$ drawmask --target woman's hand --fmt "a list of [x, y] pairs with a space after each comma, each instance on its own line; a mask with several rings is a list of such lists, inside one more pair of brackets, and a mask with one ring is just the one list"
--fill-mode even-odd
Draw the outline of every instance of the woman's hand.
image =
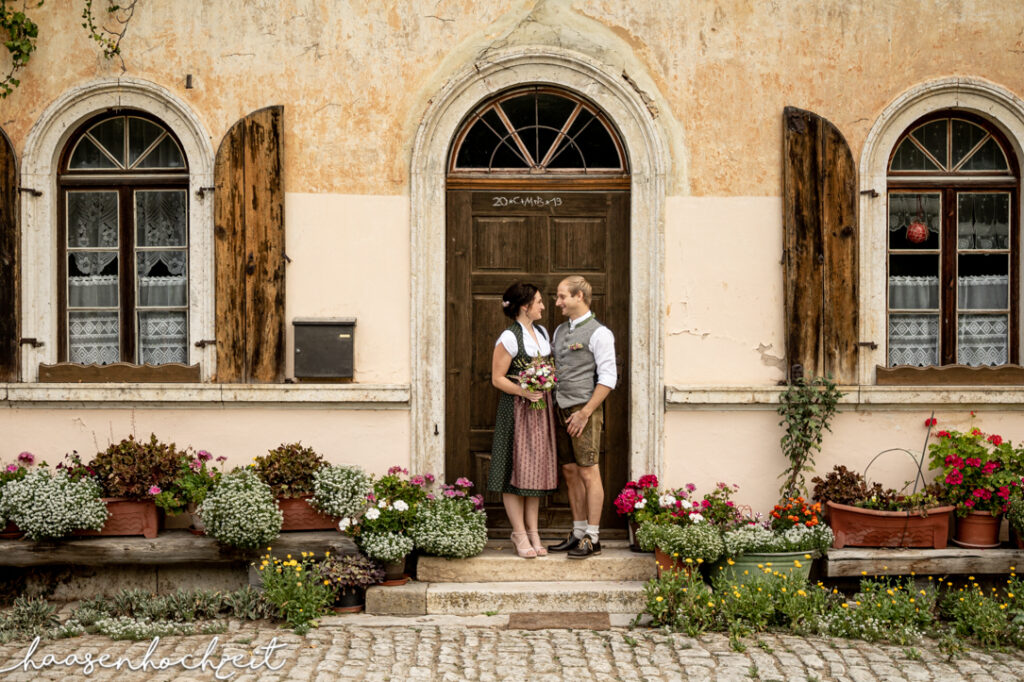
[[529, 402], [534, 403], [542, 399], [543, 397], [542, 393], [537, 391], [528, 391], [527, 389], [521, 388], [520, 396]]

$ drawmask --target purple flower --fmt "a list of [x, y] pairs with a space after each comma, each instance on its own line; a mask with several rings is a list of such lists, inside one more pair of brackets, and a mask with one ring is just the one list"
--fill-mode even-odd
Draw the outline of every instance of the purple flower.
[[410, 483], [415, 486], [419, 487], [423, 487], [425, 484], [425, 480], [423, 476], [419, 475], [416, 475], [410, 478]]
[[692, 492], [696, 490], [696, 488], [695, 484], [691, 483], [687, 483], [685, 487], [688, 492]]
[[189, 467], [194, 471], [198, 471], [202, 468], [203, 464], [199, 459], [194, 459], [189, 463]]
[[150, 495], [157, 495], [161, 493], [161, 489], [158, 486], [154, 485], [150, 487], [149, 491], [148, 491]]
[[476, 510], [482, 509], [484, 505], [484, 498], [482, 494], [478, 494], [471, 497], [470, 499], [473, 503]]
[[22, 452], [18, 455], [18, 460], [28, 465], [33, 465], [35, 457], [32, 453], [26, 451]]
[[396, 465], [391, 467], [387, 470], [387, 475], [395, 475], [401, 472], [402, 470], [401, 466]]
[[226, 462], [227, 458], [227, 457], [222, 455], [217, 457], [216, 460], [218, 463], [222, 463]]
[[203, 450], [199, 450], [197, 454], [198, 459], [203, 462], [207, 462], [212, 459], [212, 455], [207, 451]]
[[18, 465], [12, 463], [12, 464], [7, 465], [6, 470], [8, 472], [15, 472], [19, 469]]

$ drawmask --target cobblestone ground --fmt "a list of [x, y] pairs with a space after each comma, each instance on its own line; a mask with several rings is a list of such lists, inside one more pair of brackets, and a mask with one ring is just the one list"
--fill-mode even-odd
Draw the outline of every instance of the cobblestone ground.
[[[285, 647], [272, 652], [268, 660], [275, 669], [240, 669], [229, 663], [220, 668], [220, 678], [238, 681], [335, 680], [770, 680], [1008, 680], [1024, 680], [1024, 652], [996, 653], [969, 651], [961, 658], [948, 663], [930, 642], [913, 647], [880, 646], [854, 641], [767, 634], [745, 639], [745, 652], [732, 651], [726, 636], [715, 634], [694, 638], [642, 629], [524, 631], [456, 625], [394, 625], [376, 628], [334, 621], [302, 637], [263, 623], [231, 624], [230, 631], [219, 636], [218, 646], [208, 660], [216, 665], [225, 656], [236, 656], [239, 664], [265, 660], [265, 650], [253, 651], [275, 639]], [[14, 682], [24, 680], [217, 680], [214, 670], [189, 672], [178, 664], [163, 671], [135, 672], [96, 670], [87, 676], [82, 666], [52, 665], [41, 670], [0, 672], [0, 680]], [[31, 659], [41, 666], [47, 653], [61, 661], [73, 653], [79, 656], [109, 654], [112, 661], [123, 655], [140, 664], [150, 642], [114, 642], [105, 637], [88, 636], [42, 644]], [[211, 635], [161, 639], [150, 660], [157, 664], [163, 657], [174, 661], [190, 654], [198, 661], [212, 641]], [[0, 646], [0, 671], [25, 660], [27, 645]]]

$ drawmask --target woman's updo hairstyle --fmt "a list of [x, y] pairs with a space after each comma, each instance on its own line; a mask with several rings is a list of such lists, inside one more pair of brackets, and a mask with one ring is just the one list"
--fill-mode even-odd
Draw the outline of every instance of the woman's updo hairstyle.
[[540, 290], [531, 283], [515, 282], [506, 289], [502, 297], [501, 304], [503, 308], [503, 313], [510, 319], [515, 320], [519, 313], [520, 308], [532, 304], [536, 294]]

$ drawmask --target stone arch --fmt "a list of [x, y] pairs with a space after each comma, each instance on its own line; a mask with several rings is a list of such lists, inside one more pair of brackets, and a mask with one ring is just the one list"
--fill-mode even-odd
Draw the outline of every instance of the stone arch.
[[[178, 137], [189, 164], [190, 267], [189, 298], [193, 303], [189, 313], [190, 339], [212, 338], [214, 329], [213, 284], [213, 193], [202, 188], [212, 188], [214, 152], [210, 136], [197, 116], [187, 104], [170, 91], [149, 81], [127, 78], [98, 80], [70, 89], [48, 106], [30, 130], [24, 150], [21, 171], [21, 186], [38, 190], [41, 194], [23, 194], [21, 212], [23, 262], [32, 266], [22, 269], [22, 335], [44, 341], [41, 347], [22, 347], [22, 375], [27, 382], [36, 380], [39, 363], [51, 363], [57, 360], [56, 278], [57, 192], [57, 174], [60, 155], [69, 138], [82, 122], [100, 112], [120, 108], [145, 111], [159, 118]], [[203, 348], [190, 347], [190, 363], [200, 363], [203, 379], [214, 375], [215, 350], [211, 345]]]
[[444, 470], [445, 366], [444, 310], [445, 306], [445, 182], [449, 145], [465, 116], [482, 101], [506, 89], [526, 83], [548, 84], [577, 91], [590, 99], [614, 121], [625, 144], [631, 170], [631, 232], [630, 453], [630, 473], [661, 472], [664, 411], [662, 307], [665, 191], [670, 165], [668, 141], [660, 122], [635, 89], [613, 69], [576, 52], [555, 47], [521, 47], [491, 54], [464, 69], [433, 97], [414, 138], [411, 162], [412, 304], [412, 464], [415, 470], [440, 473]]
[[918, 85], [902, 93], [885, 108], [876, 120], [865, 140], [860, 159], [860, 203], [861, 227], [860, 256], [861, 268], [860, 321], [860, 340], [877, 342], [877, 349], [864, 348], [860, 368], [860, 383], [870, 385], [875, 383], [875, 365], [885, 366], [886, 310], [886, 253], [885, 249], [887, 168], [889, 157], [897, 141], [913, 122], [929, 113], [944, 109], [959, 109], [972, 112], [987, 119], [1005, 135], [1018, 161], [1024, 161], [1024, 100], [999, 85], [978, 78], [955, 77], [941, 79]]

